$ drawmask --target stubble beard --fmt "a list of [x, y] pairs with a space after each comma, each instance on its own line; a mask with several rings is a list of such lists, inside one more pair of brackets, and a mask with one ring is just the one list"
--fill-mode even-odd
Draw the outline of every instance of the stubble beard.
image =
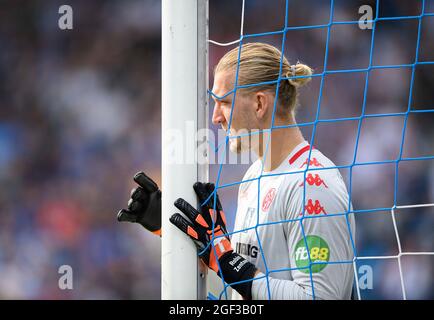
[[243, 132], [233, 133], [232, 132], [231, 136], [242, 135], [241, 137], [233, 138], [230, 139], [229, 142], [230, 151], [234, 153], [239, 154], [243, 152], [251, 151], [253, 147], [255, 149], [259, 148], [262, 153], [263, 149], [262, 147], [263, 139], [262, 134], [258, 134], [257, 130], [245, 129], [241, 131]]
[[230, 139], [230, 151], [234, 153], [239, 154], [245, 151], [249, 150], [249, 146], [244, 146], [244, 144], [243, 140], [247, 138], [247, 139], [250, 137], [246, 136], [248, 137], [239, 137]]

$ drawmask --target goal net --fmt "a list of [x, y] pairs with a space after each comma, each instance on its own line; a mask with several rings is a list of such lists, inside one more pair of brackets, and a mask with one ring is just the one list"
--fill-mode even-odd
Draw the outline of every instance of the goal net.
[[[267, 279], [281, 273], [302, 270], [311, 277], [310, 295], [315, 299], [315, 273], [329, 265], [350, 264], [354, 274], [353, 298], [358, 299], [432, 299], [434, 295], [432, 268], [434, 264], [434, 242], [432, 231], [434, 220], [434, 148], [433, 136], [434, 104], [432, 94], [434, 63], [434, 2], [425, 0], [413, 1], [409, 4], [384, 1], [290, 1], [210, 1], [209, 30], [208, 34], [208, 2], [188, 0], [179, 5], [167, 0], [163, 2], [163, 145], [168, 131], [176, 128], [185, 133], [185, 123], [190, 121], [199, 134], [184, 142], [186, 151], [190, 142], [195, 158], [194, 164], [174, 164], [169, 161], [170, 156], [163, 153], [163, 220], [173, 213], [172, 203], [179, 195], [196, 204], [191, 186], [197, 180], [209, 180], [215, 184], [225, 210], [231, 235], [245, 231], [234, 227], [238, 190], [244, 183], [258, 181], [258, 203], [262, 203], [266, 196], [260, 189], [261, 180], [268, 178], [266, 171], [246, 182], [243, 175], [255, 159], [251, 154], [230, 155], [229, 140], [241, 138], [211, 126], [210, 131], [199, 131], [208, 127], [213, 105], [208, 106], [209, 97], [222, 99], [208, 88], [208, 73], [212, 81], [212, 69], [226, 52], [236, 47], [240, 50], [248, 42], [265, 42], [277, 47], [293, 64], [299, 60], [314, 67], [311, 84], [300, 93], [297, 124], [310, 146], [307, 165], [299, 170], [307, 182], [322, 170], [339, 169], [349, 193], [348, 211], [320, 216], [325, 219], [341, 216], [346, 218], [352, 258], [344, 261], [327, 259], [323, 246], [313, 246], [304, 231], [299, 253], [305, 260], [293, 268], [268, 268], [260, 239], [255, 254], [262, 257], [265, 270], [261, 270]], [[231, 288], [214, 274], [201, 269], [193, 243], [163, 221], [163, 227], [168, 231], [163, 238], [163, 298], [231, 299]], [[315, 167], [312, 152], [314, 146], [336, 163], [334, 167]], [[298, 219], [274, 222], [302, 227], [307, 219], [317, 219], [319, 215], [309, 216], [306, 211], [318, 204], [306, 202], [305, 210]], [[270, 225], [259, 222], [259, 205], [257, 211], [251, 212], [253, 228], [257, 234]], [[233, 89], [232, 109], [238, 91], [247, 86], [238, 86], [238, 71]], [[356, 233], [351, 232], [349, 217], [355, 217]], [[280, 82], [288, 79], [282, 73], [276, 81], [278, 91]], [[192, 278], [185, 276], [192, 268], [198, 271]], [[283, 128], [272, 125], [269, 132]], [[203, 149], [203, 141], [207, 141], [207, 147]]]

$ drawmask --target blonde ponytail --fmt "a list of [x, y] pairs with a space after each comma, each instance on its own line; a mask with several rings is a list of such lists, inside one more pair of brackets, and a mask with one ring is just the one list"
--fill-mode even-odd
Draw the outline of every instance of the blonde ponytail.
[[[304, 64], [297, 62], [296, 66], [295, 64], [290, 66], [290, 71], [286, 72], [286, 76], [288, 79], [289, 83], [298, 88], [303, 86], [310, 82], [312, 73], [313, 73], [312, 69], [308, 66]], [[298, 78], [291, 79], [291, 77], [296, 77]]]
[[[280, 50], [268, 44], [262, 43], [249, 43], [241, 45], [242, 47], [239, 61], [240, 65], [238, 75], [238, 85], [242, 86], [267, 82], [277, 81], [279, 77], [281, 54]], [[298, 89], [309, 82], [311, 79], [312, 69], [308, 66], [298, 62], [292, 66], [285, 57], [283, 57], [282, 64], [281, 76], [289, 79], [280, 81], [278, 100], [280, 106], [277, 110], [277, 115], [286, 116], [293, 112], [297, 104]], [[238, 46], [224, 55], [216, 66], [214, 73], [225, 71], [230, 71], [235, 73], [238, 63]], [[269, 90], [274, 93], [276, 89], [276, 83], [251, 86], [240, 90], [247, 92], [253, 92]], [[298, 78], [291, 79], [294, 75]]]

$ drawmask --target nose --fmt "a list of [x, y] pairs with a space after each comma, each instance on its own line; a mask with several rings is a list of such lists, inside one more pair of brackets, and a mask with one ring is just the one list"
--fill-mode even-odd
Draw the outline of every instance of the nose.
[[212, 123], [215, 125], [222, 124], [224, 121], [224, 116], [219, 102], [216, 102], [213, 110]]

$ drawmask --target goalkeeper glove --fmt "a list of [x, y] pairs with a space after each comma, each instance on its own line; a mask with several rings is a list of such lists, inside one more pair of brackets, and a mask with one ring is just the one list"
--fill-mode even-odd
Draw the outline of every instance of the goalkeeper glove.
[[[199, 251], [199, 256], [207, 266], [213, 270], [228, 283], [239, 293], [246, 299], [251, 299], [251, 295], [252, 279], [257, 269], [253, 264], [234, 252], [227, 234], [225, 216], [217, 194], [216, 197], [216, 210], [214, 211], [212, 203], [208, 198], [214, 193], [215, 188], [213, 184], [196, 182], [193, 187], [197, 195], [201, 205], [199, 212], [183, 199], [179, 198], [174, 203], [177, 208], [187, 216], [190, 221], [187, 220], [178, 213], [171, 216], [170, 221], [194, 241]], [[246, 281], [238, 284], [232, 284], [230, 283]]]
[[139, 186], [131, 191], [131, 197], [128, 203], [128, 209], [122, 209], [118, 212], [117, 217], [118, 221], [122, 221], [135, 222], [140, 224], [145, 228], [153, 233], [161, 236], [161, 192], [156, 183], [142, 172], [139, 172], [132, 178]]

